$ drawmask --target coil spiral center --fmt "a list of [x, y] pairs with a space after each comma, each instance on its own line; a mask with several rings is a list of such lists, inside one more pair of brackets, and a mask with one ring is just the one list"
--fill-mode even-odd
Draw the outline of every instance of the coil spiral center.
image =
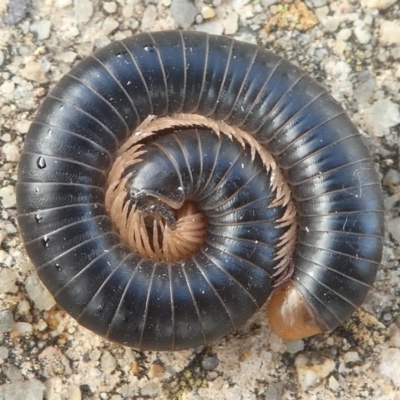
[[[286, 212], [278, 223], [278, 227], [287, 227], [286, 234], [280, 239], [276, 282], [280, 282], [291, 274], [291, 270], [289, 261], [294, 248], [296, 228], [295, 208], [290, 198], [290, 192], [279, 172], [272, 157], [249, 135], [237, 128], [233, 128], [224, 123], [211, 120], [199, 115], [180, 114], [175, 116], [156, 119], [151, 116], [144, 121], [126, 143], [121, 147], [109, 175], [106, 196], [106, 206], [118, 232], [131, 249], [146, 259], [157, 261], [175, 262], [184, 260], [195, 254], [204, 243], [207, 232], [207, 220], [195, 202], [188, 201], [171, 203], [168, 198], [152, 197], [141, 197], [143, 189], [138, 187], [134, 200], [130, 195], [128, 187], [133, 168], [141, 163], [146, 150], [146, 145], [156, 138], [184, 128], [205, 128], [217, 135], [226, 135], [232, 140], [237, 140], [242, 147], [249, 146], [253, 159], [257, 154], [261, 159], [267, 173], [271, 175], [271, 190], [276, 192], [276, 198], [272, 205], [286, 207]], [[174, 187], [167, 190], [173, 191]]]

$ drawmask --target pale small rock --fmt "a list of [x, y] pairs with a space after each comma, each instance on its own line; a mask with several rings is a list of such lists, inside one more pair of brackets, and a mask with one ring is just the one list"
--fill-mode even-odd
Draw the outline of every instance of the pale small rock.
[[400, 350], [396, 348], [384, 348], [381, 355], [381, 362], [379, 368], [381, 373], [386, 377], [392, 380], [393, 384], [397, 387], [400, 387]]
[[339, 390], [340, 389], [340, 385], [339, 383], [334, 376], [330, 376], [328, 380], [328, 384], [330, 389], [335, 392]]
[[134, 9], [132, 4], [126, 4], [122, 9], [122, 16], [126, 19], [131, 18], [133, 14]]
[[354, 98], [356, 99], [359, 104], [363, 104], [368, 103], [371, 99], [373, 95], [376, 85], [375, 79], [371, 78], [370, 78], [357, 87], [354, 91]]
[[15, 87], [15, 86], [14, 82], [10, 80], [7, 80], [3, 82], [3, 83], [0, 87], [0, 91], [4, 94], [8, 95], [12, 93], [14, 91]]
[[308, 365], [304, 363], [306, 359], [301, 355], [296, 358], [295, 365], [300, 385], [304, 391], [305, 390], [314, 385], [319, 381], [327, 377], [334, 371], [335, 367], [335, 362], [331, 359], [326, 359], [320, 364]]
[[14, 321], [12, 312], [10, 310], [6, 309], [4, 310], [0, 310], [0, 334], [3, 333], [9, 332], [13, 329], [14, 325]]
[[362, 44], [366, 44], [370, 42], [372, 36], [370, 32], [365, 28], [367, 27], [357, 26], [354, 29], [354, 33], [358, 41]]
[[4, 62], [4, 54], [0, 49], [0, 67]]
[[380, 30], [380, 39], [383, 43], [390, 44], [400, 44], [400, 20], [394, 20], [392, 21], [384, 21], [381, 23]]
[[350, 38], [352, 34], [352, 30], [349, 28], [343, 28], [337, 33], [336, 38], [339, 40], [346, 41]]
[[113, 372], [116, 368], [117, 366], [117, 362], [114, 356], [108, 351], [104, 351], [103, 355], [102, 355], [100, 363], [102, 371], [105, 372], [109, 373]]
[[8, 253], [5, 251], [1, 249], [0, 250], [0, 264], [1, 264], [5, 263], [7, 258], [8, 258]]
[[303, 340], [299, 340], [295, 341], [287, 342], [286, 345], [285, 343], [287, 351], [292, 354], [296, 353], [303, 350], [305, 345]]
[[102, 33], [106, 36], [110, 35], [113, 32], [119, 27], [119, 24], [117, 20], [112, 17], [109, 16], [105, 18], [102, 25]]
[[224, 34], [229, 35], [235, 34], [238, 30], [239, 26], [238, 24], [239, 20], [239, 16], [236, 12], [232, 11], [227, 16], [223, 21], [224, 30]]
[[31, 32], [35, 33], [37, 36], [38, 40], [44, 40], [49, 38], [51, 29], [51, 22], [47, 20], [42, 20], [32, 23], [32, 24], [30, 28]]
[[15, 190], [13, 186], [9, 185], [0, 189], [0, 197], [4, 208], [11, 208], [16, 206], [16, 199]]
[[383, 10], [388, 8], [395, 4], [398, 0], [363, 0], [361, 4], [369, 8], [375, 8]]
[[18, 146], [14, 143], [7, 143], [2, 147], [2, 151], [5, 156], [6, 161], [13, 162], [18, 162], [20, 157], [20, 150]]
[[101, 355], [101, 351], [98, 349], [94, 349], [94, 350], [90, 352], [89, 357], [92, 361], [96, 361], [100, 359]]
[[7, 359], [9, 354], [9, 350], [6, 348], [8, 347], [0, 346], [0, 360], [4, 360]]
[[388, 220], [387, 225], [387, 229], [389, 233], [398, 244], [400, 244], [400, 217], [395, 217], [397, 218], [392, 218]]
[[154, 26], [156, 22], [157, 18], [157, 8], [153, 5], [149, 5], [146, 9], [144, 13], [142, 18], [142, 22], [141, 26], [142, 30], [151, 30]]
[[31, 123], [30, 121], [26, 120], [21, 120], [23, 121], [18, 121], [15, 126], [18, 132], [24, 134], [28, 132], [29, 127]]
[[196, 7], [194, 5], [190, 0], [172, 0], [171, 4], [170, 9], [171, 16], [180, 27], [186, 28], [190, 27], [194, 21], [197, 13]]
[[350, 351], [344, 354], [344, 361], [347, 365], [347, 363], [356, 362], [360, 360], [358, 353], [355, 351]]
[[70, 361], [58, 347], [54, 346], [49, 346], [44, 349], [38, 356], [38, 360], [42, 363], [42, 373], [48, 378], [56, 376], [61, 374], [61, 372], [63, 376], [69, 376], [72, 374], [72, 370], [70, 366]]
[[46, 77], [45, 72], [42, 68], [39, 63], [35, 62], [30, 62], [29, 64], [24, 67], [26, 68], [21, 69], [20, 73], [22, 77], [30, 81], [36, 82], [39, 83], [44, 83], [48, 82]]
[[18, 287], [16, 285], [17, 277], [16, 273], [12, 270], [8, 268], [5, 268], [0, 271], [0, 293], [15, 293], [18, 291]]
[[210, 19], [214, 17], [215, 17], [216, 14], [214, 9], [212, 7], [208, 6], [204, 6], [201, 11], [201, 14], [204, 19]]
[[68, 389], [68, 400], [82, 400], [82, 395], [79, 386], [75, 385], [71, 385]]
[[230, 0], [230, 3], [233, 8], [240, 12], [240, 11], [244, 6], [250, 2], [250, 0]]
[[84, 23], [89, 21], [93, 14], [93, 5], [91, 0], [74, 0], [74, 10], [75, 16], [76, 18], [79, 23]]
[[25, 335], [25, 334], [33, 332], [33, 325], [27, 322], [16, 322], [14, 328], [22, 334]]
[[30, 308], [30, 304], [28, 300], [21, 300], [18, 304], [18, 310], [19, 314], [23, 315], [27, 315], [29, 313], [31, 306]]
[[147, 384], [140, 390], [142, 396], [154, 396], [158, 393], [159, 389], [159, 383], [155, 382], [151, 382]]
[[7, 232], [4, 230], [0, 230], [0, 247], [1, 245], [6, 237], [7, 237]]
[[117, 4], [114, 2], [104, 2], [103, 4], [103, 8], [107, 13], [112, 14], [116, 12], [117, 10]]
[[222, 35], [223, 31], [223, 25], [218, 21], [209, 21], [195, 27], [196, 31], [204, 32], [210, 34], [218, 35]]
[[33, 273], [27, 277], [25, 281], [25, 287], [31, 300], [35, 303], [35, 307], [40, 310], [44, 310], [48, 311], [56, 304], [54, 299], [49, 292], [43, 285], [39, 280], [35, 273]]
[[333, 16], [327, 16], [321, 20], [321, 22], [323, 26], [325, 31], [330, 32], [335, 32], [338, 28], [340, 21], [337, 17]]
[[75, 60], [77, 56], [77, 53], [72, 51], [67, 51], [59, 54], [58, 57], [60, 60], [68, 64], [72, 64]]
[[240, 41], [257, 45], [257, 39], [255, 35], [248, 31], [244, 31], [239, 34], [235, 35], [235, 39], [239, 40]]
[[32, 378], [25, 381], [20, 381], [4, 385], [0, 387], [0, 400], [43, 400], [45, 388], [44, 384], [37, 380]]
[[72, 5], [72, 0], [56, 0], [55, 5], [56, 7], [61, 9], [66, 8]]
[[384, 136], [389, 133], [390, 128], [400, 123], [400, 116], [399, 105], [393, 102], [388, 99], [382, 99], [375, 102], [367, 112], [366, 115], [366, 121], [372, 130], [375, 136], [380, 137]]

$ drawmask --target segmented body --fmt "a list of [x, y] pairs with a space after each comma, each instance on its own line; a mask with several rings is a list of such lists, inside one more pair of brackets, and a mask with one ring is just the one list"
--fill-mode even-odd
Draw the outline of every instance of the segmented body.
[[[258, 243], [252, 251], [233, 241], [222, 239], [225, 250], [221, 250], [218, 238], [231, 237], [232, 227], [219, 226], [217, 239], [213, 236], [211, 223], [207, 242], [212, 250], [204, 257], [204, 248], [189, 262], [170, 264], [143, 260], [129, 251], [113, 228], [104, 206], [104, 186], [117, 149], [148, 115], [164, 116], [176, 113], [195, 113], [239, 127], [253, 136], [273, 154], [292, 190], [298, 214], [299, 233], [293, 261], [294, 269], [291, 281], [326, 330], [333, 329], [349, 317], [363, 302], [374, 281], [382, 253], [383, 209], [379, 178], [365, 143], [344, 111], [325, 90], [297, 67], [264, 49], [228, 38], [192, 32], [170, 31], [141, 34], [112, 44], [83, 60], [65, 75], [44, 101], [28, 133], [20, 164], [17, 188], [18, 221], [26, 249], [42, 280], [62, 306], [83, 325], [97, 333], [123, 344], [144, 349], [164, 350], [193, 347], [225, 335], [244, 323], [267, 298], [271, 290], [270, 265], [258, 265], [252, 268], [255, 277], [250, 276], [242, 256], [252, 254], [261, 259], [270, 251]], [[246, 176], [239, 186], [258, 173], [258, 164], [247, 157]], [[184, 186], [191, 177], [184, 162], [177, 170]], [[184, 153], [204, 151], [195, 140], [193, 149], [184, 146]], [[256, 184], [247, 189], [255, 194], [264, 187], [255, 179]], [[213, 145], [203, 144], [208, 150], [221, 147], [218, 137]], [[211, 214], [217, 201], [203, 207]], [[278, 228], [271, 236], [275, 242], [282, 233]], [[241, 253], [235, 261], [233, 255], [240, 248]], [[246, 202], [239, 192], [236, 200]]]

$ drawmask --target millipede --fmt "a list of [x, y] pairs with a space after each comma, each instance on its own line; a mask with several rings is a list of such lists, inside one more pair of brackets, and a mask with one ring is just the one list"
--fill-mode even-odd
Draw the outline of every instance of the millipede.
[[24, 246], [39, 276], [59, 305], [83, 326], [113, 342], [143, 350], [176, 350], [208, 344], [238, 329], [268, 300], [268, 316], [272, 330], [285, 340], [294, 340], [335, 329], [362, 305], [374, 282], [382, 254], [384, 227], [383, 202], [379, 176], [366, 143], [345, 112], [326, 90], [291, 62], [260, 47], [228, 37], [178, 30], [139, 34], [110, 44], [79, 62], [67, 73], [45, 98], [27, 134], [19, 166], [16, 191], [18, 222]]

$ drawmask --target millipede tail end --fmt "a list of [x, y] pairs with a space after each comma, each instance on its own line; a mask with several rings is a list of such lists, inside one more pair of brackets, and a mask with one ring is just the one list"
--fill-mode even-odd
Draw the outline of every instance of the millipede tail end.
[[321, 327], [322, 323], [318, 319], [315, 313], [308, 306], [304, 298], [297, 290], [294, 284], [289, 280], [273, 293], [268, 305], [268, 316], [270, 326], [274, 333], [282, 339], [286, 341], [293, 341], [305, 338], [322, 332], [327, 329]]

